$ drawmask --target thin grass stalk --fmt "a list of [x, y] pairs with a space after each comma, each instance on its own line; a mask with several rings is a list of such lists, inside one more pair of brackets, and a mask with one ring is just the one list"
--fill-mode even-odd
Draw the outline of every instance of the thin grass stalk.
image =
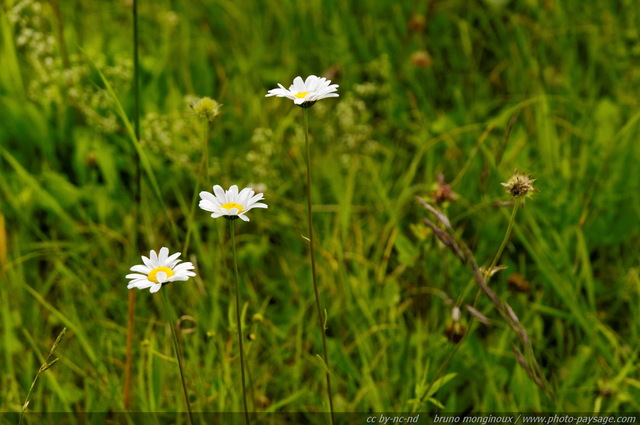
[[250, 421], [249, 419], [247, 399], [246, 394], [246, 390], [244, 362], [243, 334], [242, 331], [241, 306], [240, 308], [239, 276], [237, 264], [237, 258], [235, 240], [235, 234], [234, 221], [230, 219], [229, 223], [234, 263], [235, 278], [236, 318], [237, 325], [240, 356], [240, 363], [242, 386], [243, 404], [244, 408], [245, 424], [249, 425]]
[[63, 66], [66, 70], [70, 68], [70, 61], [65, 38], [64, 33], [64, 24], [60, 7], [59, 0], [52, 0], [51, 3], [56, 20], [58, 24], [57, 29], [58, 42], [62, 59]]
[[331, 380], [329, 368], [325, 330], [326, 331], [320, 299], [317, 281], [313, 230], [312, 213], [311, 180], [311, 167], [309, 137], [309, 127], [308, 108], [303, 108], [305, 136], [306, 158], [306, 183], [307, 205], [308, 230], [309, 234], [310, 254], [312, 270], [312, 277], [319, 324], [322, 338], [323, 352], [323, 358], [326, 368], [325, 376], [326, 376], [327, 389], [330, 411], [330, 423], [334, 425], [334, 412], [331, 385]]
[[[515, 198], [514, 203], [508, 226], [503, 239], [499, 248], [490, 265], [490, 267], [485, 270], [483, 274], [486, 285], [490, 280], [494, 273], [493, 270], [496, 266], [510, 238], [518, 208], [522, 200]], [[482, 290], [479, 288], [474, 299], [472, 307], [475, 308], [479, 300]], [[470, 330], [470, 325], [467, 329], [466, 335]]]
[[[123, 392], [125, 409], [130, 409], [131, 399], [130, 395], [131, 389], [132, 351], [133, 344], [134, 324], [136, 295], [135, 291], [129, 291], [128, 302], [126, 349], [125, 372], [125, 379]], [[134, 129], [137, 144], [140, 140], [140, 105], [139, 80], [138, 28], [137, 0], [133, 0], [133, 52], [134, 72], [133, 76], [134, 98]], [[135, 165], [135, 180], [133, 218], [133, 232], [132, 236], [134, 251], [137, 247], [138, 235], [137, 226], [141, 200], [141, 172], [139, 152], [136, 148], [134, 159]]]
[[66, 333], [67, 328], [65, 326], [59, 334], [51, 348], [49, 353], [41, 365], [31, 385], [27, 395], [20, 414], [19, 419], [18, 425], [22, 425], [23, 416], [29, 405], [32, 392], [40, 375], [50, 368], [59, 361], [59, 358], [56, 358], [51, 361], [48, 361], [54, 353], [62, 339]]
[[487, 270], [485, 274], [485, 279], [486, 283], [488, 283], [493, 274], [493, 269], [497, 264], [510, 238], [513, 227], [515, 220], [518, 208], [520, 206], [521, 200], [517, 198], [514, 199], [514, 203], [508, 226], [501, 244], [490, 266]]
[[132, 357], [132, 352], [134, 328], [135, 306], [136, 297], [134, 291], [129, 291], [128, 300], [127, 329], [126, 340], [126, 349], [125, 372], [124, 388], [123, 392], [124, 396], [124, 405], [126, 410], [129, 410], [131, 398], [130, 396], [131, 390], [131, 379]]
[[174, 348], [176, 355], [181, 381], [184, 396], [189, 416], [190, 424], [194, 425], [193, 415], [187, 391], [182, 362], [181, 354], [173, 317], [173, 310], [170, 304], [165, 290], [161, 289], [166, 317], [171, 329]]

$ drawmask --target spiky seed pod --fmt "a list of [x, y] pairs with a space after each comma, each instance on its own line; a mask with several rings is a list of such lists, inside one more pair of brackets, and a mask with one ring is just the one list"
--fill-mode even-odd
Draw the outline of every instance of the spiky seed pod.
[[514, 200], [521, 199], [523, 204], [526, 198], [531, 197], [534, 192], [538, 192], [540, 191], [533, 186], [533, 182], [537, 179], [531, 179], [531, 175], [520, 174], [517, 169], [515, 171], [510, 179], [505, 183], [500, 184], [507, 189], [506, 192], [511, 194], [511, 195]]

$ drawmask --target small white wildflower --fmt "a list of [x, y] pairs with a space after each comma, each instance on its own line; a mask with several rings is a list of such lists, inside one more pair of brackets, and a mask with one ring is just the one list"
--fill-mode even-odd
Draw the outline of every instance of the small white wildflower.
[[336, 84], [330, 84], [332, 81], [325, 78], [320, 78], [312, 74], [304, 80], [299, 76], [294, 79], [293, 83], [288, 90], [278, 83], [279, 88], [269, 90], [267, 97], [271, 96], [286, 97], [294, 101], [296, 105], [306, 108], [310, 107], [317, 101], [326, 98], [339, 96], [336, 92], [339, 86]]
[[126, 279], [132, 279], [128, 285], [128, 289], [136, 288], [141, 289], [145, 289], [150, 288], [151, 293], [157, 292], [162, 286], [175, 281], [187, 281], [189, 277], [197, 276], [193, 271], [194, 267], [191, 262], [182, 263], [178, 258], [182, 253], [176, 253], [170, 256], [168, 248], [162, 247], [157, 255], [154, 250], [150, 250], [150, 258], [143, 256], [141, 257], [144, 264], [131, 267], [130, 271], [137, 272], [126, 275]]
[[240, 218], [244, 221], [251, 221], [245, 215], [251, 208], [269, 208], [265, 203], [257, 202], [263, 199], [263, 193], [256, 194], [251, 188], [245, 188], [238, 193], [238, 186], [234, 185], [229, 188], [226, 192], [220, 185], [216, 185], [212, 188], [215, 194], [204, 191], [200, 192], [201, 200], [199, 204], [200, 208], [206, 211], [212, 212], [211, 217], [216, 218], [224, 216], [227, 220], [232, 220]]

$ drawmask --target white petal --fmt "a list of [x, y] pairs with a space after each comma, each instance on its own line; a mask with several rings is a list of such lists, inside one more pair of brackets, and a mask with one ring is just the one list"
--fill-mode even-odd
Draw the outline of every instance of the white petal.
[[152, 263], [156, 266], [159, 264], [158, 261], [158, 257], [156, 252], [154, 251], [156, 250], [151, 250], [150, 253], [150, 257], [149, 257]]
[[144, 263], [149, 269], [149, 271], [155, 268], [156, 266], [150, 259], [144, 256], [141, 257]]
[[287, 96], [291, 94], [291, 92], [283, 87], [279, 84], [281, 88], [272, 89], [267, 93], [266, 97], [271, 96], [283, 97]]
[[136, 265], [130, 268], [131, 272], [132, 271], [141, 273], [147, 275], [152, 270], [146, 266], [142, 265]]
[[160, 289], [162, 286], [162, 284], [158, 283], [159, 284], [154, 284], [150, 289], [150, 291], [151, 293], [155, 293], [160, 290]]
[[129, 285], [136, 286], [136, 287], [142, 284], [143, 285], [150, 281], [146, 278], [146, 277], [144, 278], [140, 278], [134, 279], [129, 282]]
[[176, 253], [167, 258], [165, 264], [166, 267], [173, 268], [174, 264], [182, 260], [177, 260], [177, 258], [182, 254], [178, 252], [179, 253]]
[[224, 203], [226, 198], [225, 196], [225, 192], [221, 186], [217, 185], [213, 187], [214, 192], [220, 202]]
[[129, 289], [136, 288], [140, 288], [138, 287], [146, 281], [143, 280], [136, 280], [128, 283], [127, 288]]
[[201, 200], [210, 202], [211, 203], [215, 205], [219, 203], [218, 199], [212, 193], [205, 191], [201, 191], [199, 194]]
[[237, 203], [241, 205], [245, 205], [246, 200], [253, 196], [253, 192], [251, 188], [244, 188], [238, 195], [237, 199]]
[[215, 205], [211, 202], [207, 200], [201, 200], [199, 203], [199, 207], [204, 210], [207, 211], [216, 211], [220, 207], [219, 205]]
[[294, 80], [292, 85], [289, 90], [296, 93], [304, 92], [305, 91], [305, 87], [304, 82], [300, 76], [297, 76]]
[[127, 279], [145, 279], [149, 276], [147, 274], [131, 273], [133, 274], [128, 274], [124, 277]]
[[185, 271], [192, 270], [194, 267], [192, 263], [190, 262], [186, 262], [178, 265], [173, 269], [176, 274], [181, 273]]
[[159, 266], [163, 266], [168, 256], [169, 252], [168, 248], [164, 247], [163, 246], [160, 250], [158, 259], [159, 265]]
[[246, 204], [250, 206], [252, 204], [258, 201], [263, 199], [263, 194], [261, 193], [259, 193], [249, 199], [246, 203]]
[[314, 90], [318, 80], [318, 77], [314, 75], [309, 75], [311, 76], [308, 76], [304, 83], [304, 90], [302, 91], [310, 91]]
[[174, 275], [168, 280], [169, 282], [182, 281], [186, 281], [188, 280], [188, 276], [184, 275]]
[[245, 222], [249, 222], [251, 220], [248, 217], [243, 214], [237, 216]]
[[163, 271], [159, 271], [156, 275], [156, 281], [157, 279], [158, 283], [162, 283], [166, 281], [167, 279], [167, 273]]
[[227, 192], [227, 202], [236, 202], [238, 195], [238, 186], [233, 184]]
[[250, 208], [268, 208], [268, 205], [267, 205], [263, 203], [256, 203], [252, 205], [251, 204]]
[[140, 289], [145, 289], [155, 284], [147, 280], [144, 281], [134, 281], [129, 283], [128, 288], [128, 289], [135, 288], [133, 287]]

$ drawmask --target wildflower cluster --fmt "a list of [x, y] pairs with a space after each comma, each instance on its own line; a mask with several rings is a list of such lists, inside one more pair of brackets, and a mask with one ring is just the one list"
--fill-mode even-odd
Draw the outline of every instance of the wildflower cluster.
[[[160, 156], [172, 162], [193, 166], [192, 161], [201, 151], [201, 145], [193, 143], [193, 139], [198, 137], [197, 127], [193, 125], [192, 111], [188, 108], [196, 101], [194, 96], [184, 96], [184, 108], [166, 113], [150, 112], [143, 117], [141, 125], [142, 131], [141, 144], [156, 156]], [[209, 164], [211, 168], [213, 162]]]
[[43, 18], [45, 13], [44, 6], [41, 2], [32, 0], [22, 0], [15, 3], [8, 11], [7, 15], [10, 21], [15, 27], [15, 37], [16, 43], [19, 48], [27, 57], [30, 62], [35, 63], [43, 63], [47, 58], [51, 59], [55, 49], [55, 39], [51, 34], [46, 22]]
[[279, 178], [276, 171], [272, 165], [274, 157], [279, 154], [279, 145], [274, 142], [274, 133], [270, 128], [258, 127], [253, 132], [251, 139], [251, 148], [247, 153], [244, 159], [253, 172], [254, 181], [273, 181]]
[[[52, 104], [71, 105], [83, 115], [89, 125], [106, 133], [118, 130], [119, 126], [117, 117], [112, 108], [112, 102], [108, 94], [97, 86], [91, 79], [91, 68], [82, 56], [75, 54], [66, 56], [59, 54], [58, 50], [63, 51], [64, 46], [59, 46], [48, 21], [43, 17], [54, 14], [49, 3], [32, 0], [20, 0], [9, 9], [7, 15], [14, 27], [16, 44], [18, 48], [18, 53], [24, 57], [32, 72], [33, 78], [29, 81], [26, 92], [28, 97], [35, 102], [44, 105]], [[95, 59], [116, 91], [127, 92], [132, 74], [132, 63], [129, 58], [120, 55], [115, 57], [114, 63], [108, 64], [103, 56]]]

